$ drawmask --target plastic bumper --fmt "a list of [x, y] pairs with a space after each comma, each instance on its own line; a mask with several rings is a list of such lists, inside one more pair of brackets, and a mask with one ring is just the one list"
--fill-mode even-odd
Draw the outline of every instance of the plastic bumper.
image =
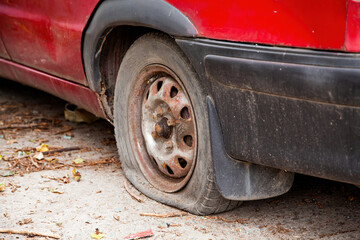
[[250, 45], [215, 41], [210, 40], [178, 39], [177, 42], [187, 55], [199, 75], [204, 87], [213, 101], [220, 123], [224, 148], [224, 154], [232, 159], [315, 176], [360, 185], [360, 55], [341, 53]]

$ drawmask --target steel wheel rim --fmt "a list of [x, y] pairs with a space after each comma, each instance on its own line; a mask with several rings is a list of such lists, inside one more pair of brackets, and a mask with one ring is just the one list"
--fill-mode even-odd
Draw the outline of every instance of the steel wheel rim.
[[179, 78], [169, 69], [162, 65], [154, 64], [146, 67], [139, 73], [132, 90], [133, 94], [129, 96], [130, 106], [128, 113], [128, 122], [132, 141], [132, 145], [138, 165], [145, 177], [153, 186], [162, 191], [167, 192], [174, 192], [179, 190], [184, 187], [191, 177], [196, 162], [197, 140], [197, 134], [195, 117], [190, 99], [186, 91]]

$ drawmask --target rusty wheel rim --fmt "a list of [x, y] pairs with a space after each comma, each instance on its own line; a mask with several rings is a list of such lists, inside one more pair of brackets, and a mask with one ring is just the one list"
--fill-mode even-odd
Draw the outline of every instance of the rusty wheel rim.
[[197, 138], [195, 117], [190, 99], [184, 87], [179, 79], [171, 70], [164, 66], [160, 65], [150, 65], [143, 69], [135, 82], [130, 98], [129, 123], [130, 135], [133, 141], [132, 147], [136, 156], [137, 163], [145, 177], [153, 186], [162, 191], [167, 192], [174, 192], [179, 190], [184, 187], [190, 178], [196, 162]]

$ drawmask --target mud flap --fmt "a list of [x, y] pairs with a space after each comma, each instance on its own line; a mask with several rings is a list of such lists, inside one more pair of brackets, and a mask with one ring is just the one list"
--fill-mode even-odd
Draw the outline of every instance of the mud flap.
[[294, 177], [294, 173], [282, 170], [264, 166], [249, 163], [231, 158], [226, 152], [225, 150], [221, 128], [218, 114], [213, 103], [212, 99], [208, 96], [206, 100], [209, 113], [209, 120], [211, 143], [211, 150], [214, 172], [215, 181], [219, 191], [223, 197], [232, 200], [252, 200], [263, 199], [277, 196], [286, 193], [291, 188]]

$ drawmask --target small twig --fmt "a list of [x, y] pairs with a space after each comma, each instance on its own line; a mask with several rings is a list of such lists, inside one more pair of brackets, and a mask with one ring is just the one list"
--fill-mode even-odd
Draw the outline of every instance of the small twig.
[[30, 156], [30, 160], [33, 165], [37, 168], [39, 168], [39, 165], [34, 161], [32, 156]]
[[57, 135], [66, 133], [71, 131], [75, 129], [71, 127], [71, 128], [65, 130], [59, 131], [55, 133]]
[[0, 130], [13, 129], [22, 129], [26, 128], [41, 127], [46, 127], [47, 124], [45, 123], [33, 123], [29, 124], [16, 124], [4, 126], [0, 126]]
[[141, 203], [143, 202], [143, 200], [137, 196], [129, 189], [128, 182], [129, 181], [125, 180], [124, 185], [125, 189], [133, 199]]
[[36, 116], [38, 117], [34, 117], [28, 120], [29, 122], [33, 123], [35, 121], [42, 121], [40, 120], [53, 121], [57, 119], [53, 118], [49, 118], [42, 116]]
[[56, 239], [60, 239], [61, 237], [61, 236], [54, 234], [42, 233], [30, 231], [23, 230], [5, 229], [1, 229], [0, 227], [0, 233], [17, 234], [29, 236], [29, 237], [34, 236], [48, 237]]
[[147, 216], [156, 217], [163, 218], [176, 217], [180, 217], [188, 215], [188, 213], [182, 212], [174, 212], [176, 213], [162, 214], [146, 213], [140, 213], [140, 216]]
[[69, 177], [69, 175], [61, 177], [55, 177], [51, 176], [41, 175], [42, 178], [46, 178], [52, 180], [54, 180], [61, 183], [66, 184], [70, 182]]
[[225, 218], [221, 216], [207, 216], [206, 219], [215, 219], [230, 223], [231, 222], [235, 222], [243, 224], [243, 223], [248, 221], [249, 220], [248, 218], [244, 219], [235, 219], [233, 220]]
[[21, 149], [16, 149], [15, 152], [30, 152], [36, 150], [36, 148], [30, 147], [26, 147]]
[[70, 151], [80, 150], [82, 148], [78, 147], [66, 147], [68, 148], [63, 148], [55, 150], [47, 151], [43, 152], [43, 155], [48, 155], [50, 154], [63, 152]]
[[19, 160], [25, 158], [30, 157], [30, 155], [26, 154], [25, 155], [18, 157], [13, 157], [13, 160]]
[[3, 135], [3, 139], [7, 139], [6, 134], [5, 136], [5, 131], [4, 130], [0, 130], [2, 135]]

